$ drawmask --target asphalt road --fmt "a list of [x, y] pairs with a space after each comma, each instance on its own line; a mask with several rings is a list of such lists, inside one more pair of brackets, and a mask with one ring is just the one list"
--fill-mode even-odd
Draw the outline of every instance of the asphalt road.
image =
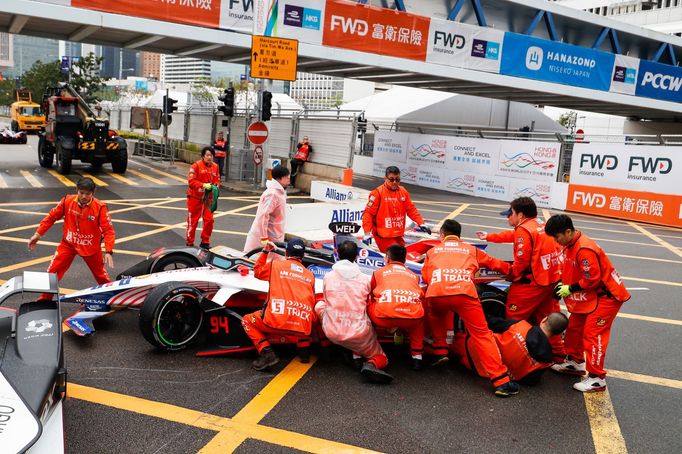
[[[197, 348], [170, 354], [156, 352], [139, 334], [137, 312], [123, 311], [96, 322], [96, 335], [80, 339], [68, 331], [63, 337], [70, 384], [65, 405], [65, 438], [69, 452], [269, 452], [321, 451], [446, 452], [550, 452], [565, 453], [612, 452], [682, 452], [680, 413], [682, 406], [682, 320], [679, 293], [682, 288], [682, 234], [680, 230], [574, 215], [576, 226], [595, 239], [608, 252], [633, 295], [614, 324], [607, 359], [609, 392], [586, 396], [571, 389], [572, 378], [548, 373], [539, 386], [524, 389], [513, 399], [495, 399], [487, 382], [457, 367], [411, 372], [406, 351], [392, 348], [390, 371], [397, 379], [389, 386], [380, 387], [362, 382], [361, 377], [338, 357], [329, 363], [300, 364], [289, 349], [280, 352], [284, 361], [271, 373], [258, 373], [249, 368], [253, 356], [196, 358]], [[183, 244], [185, 212], [184, 166], [169, 167], [166, 163], [150, 162], [135, 158], [126, 183], [105, 172], [95, 175], [108, 185], [97, 189], [96, 197], [108, 202], [117, 232], [114, 276], [159, 246]], [[34, 252], [27, 251], [26, 242], [43, 216], [63, 196], [76, 190], [38, 166], [34, 137], [30, 137], [29, 145], [0, 146], [0, 175], [6, 187], [0, 187], [0, 277], [3, 281], [25, 270], [44, 271], [62, 233], [56, 224]], [[423, 216], [437, 222], [459, 208], [465, 239], [472, 239], [475, 231], [506, 229], [506, 220], [498, 215], [504, 203], [419, 188], [409, 188]], [[219, 212], [250, 206], [242, 211], [217, 219], [212, 242], [241, 249], [254, 214], [257, 197], [236, 193], [222, 192]], [[77, 258], [61, 284], [64, 289], [80, 289], [94, 282], [83, 262]], [[491, 245], [487, 251], [501, 258], [511, 259], [510, 245]], [[367, 188], [378, 185], [377, 180], [358, 178], [356, 184]], [[68, 315], [78, 307], [65, 304], [62, 311]], [[73, 170], [88, 173], [90, 168], [75, 164]], [[41, 185], [37, 188], [26, 176], [27, 172]]]

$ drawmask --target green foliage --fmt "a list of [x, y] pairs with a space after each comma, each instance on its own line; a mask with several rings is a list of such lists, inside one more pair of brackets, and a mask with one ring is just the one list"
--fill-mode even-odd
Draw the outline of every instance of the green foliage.
[[86, 56], [81, 58], [74, 64], [70, 67], [70, 85], [75, 88], [87, 103], [94, 103], [97, 99], [97, 93], [102, 91], [105, 87], [104, 83], [110, 78], [104, 78], [100, 76], [100, 68], [104, 57], [97, 57], [91, 52]]
[[15, 100], [13, 94], [15, 86], [15, 80], [2, 80], [0, 83], [0, 105], [11, 105]]
[[114, 101], [114, 102], [119, 100], [121, 96], [119, 92], [115, 88], [111, 87], [105, 85], [100, 89], [94, 92], [93, 95], [97, 100], [104, 101]]
[[22, 87], [31, 91], [32, 95], [32, 99], [36, 102], [40, 103], [45, 92], [46, 88], [57, 86], [59, 82], [64, 81], [65, 77], [60, 70], [60, 61], [57, 60], [49, 63], [43, 63], [37, 60], [30, 69], [23, 74], [21, 82]]
[[192, 90], [192, 97], [198, 101], [200, 105], [206, 102], [213, 102], [215, 99], [213, 93], [209, 90], [208, 85], [202, 85], [193, 85]]
[[558, 123], [563, 126], [569, 129], [570, 129], [575, 126], [576, 119], [578, 114], [574, 111], [570, 111], [562, 114], [560, 116], [558, 120]]

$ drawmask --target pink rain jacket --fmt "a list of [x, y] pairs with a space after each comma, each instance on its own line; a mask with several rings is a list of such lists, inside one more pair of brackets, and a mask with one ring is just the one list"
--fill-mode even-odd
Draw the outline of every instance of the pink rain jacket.
[[248, 233], [246, 242], [243, 250], [245, 253], [261, 246], [261, 240], [268, 239], [273, 242], [284, 241], [286, 217], [286, 192], [280, 183], [274, 179], [266, 181], [266, 189], [261, 196], [255, 219]]
[[329, 340], [366, 358], [384, 354], [377, 340], [376, 335], [366, 311], [368, 298], [370, 294], [370, 277], [362, 273], [358, 265], [347, 260], [341, 260], [333, 265], [332, 270], [324, 278], [324, 301], [317, 302], [315, 310], [321, 321], [323, 331]]

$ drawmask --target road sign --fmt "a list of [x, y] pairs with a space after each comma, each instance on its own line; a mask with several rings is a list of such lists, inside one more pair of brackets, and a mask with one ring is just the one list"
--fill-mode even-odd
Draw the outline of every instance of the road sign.
[[581, 143], [584, 139], [584, 131], [581, 129], [577, 129], [575, 133], [575, 141], [580, 141]]
[[268, 137], [268, 129], [266, 123], [259, 121], [257, 121], [250, 124], [247, 130], [247, 135], [248, 139], [252, 144], [257, 145], [261, 145], [267, 141]]
[[261, 165], [263, 161], [263, 148], [260, 146], [256, 146], [253, 153], [253, 160], [255, 165]]
[[251, 77], [254, 78], [295, 81], [296, 77], [298, 50], [298, 41], [291, 39], [269, 37], [254, 35], [252, 37], [251, 58]]

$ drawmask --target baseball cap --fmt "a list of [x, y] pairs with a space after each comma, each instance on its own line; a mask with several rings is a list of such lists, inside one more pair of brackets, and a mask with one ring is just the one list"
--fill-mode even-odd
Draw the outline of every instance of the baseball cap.
[[304, 256], [305, 249], [305, 245], [303, 241], [299, 238], [295, 238], [287, 242], [286, 251], [288, 256], [300, 257]]
[[512, 210], [511, 208], [507, 208], [509, 209], [503, 211], [499, 213], [501, 216], [508, 217], [512, 214]]

